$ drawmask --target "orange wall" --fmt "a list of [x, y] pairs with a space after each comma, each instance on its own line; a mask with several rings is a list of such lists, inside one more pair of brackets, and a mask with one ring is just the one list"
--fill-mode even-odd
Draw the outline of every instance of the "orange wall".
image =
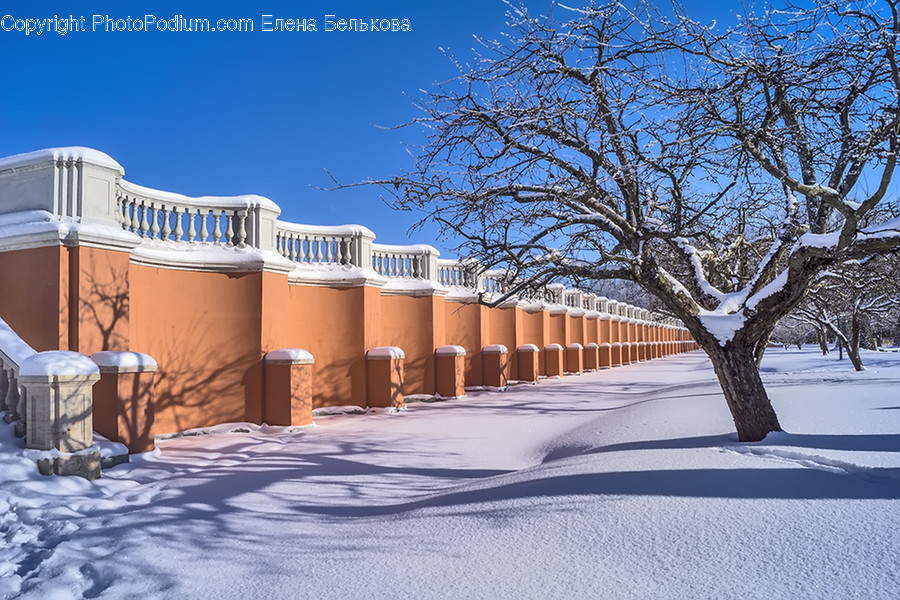
[[[152, 436], [230, 421], [265, 422], [264, 399], [266, 393], [262, 358], [267, 351], [300, 347], [314, 355], [312, 407], [367, 404], [366, 351], [378, 346], [398, 346], [406, 353], [404, 394], [434, 393], [435, 379], [434, 349], [449, 344], [465, 347], [465, 385], [483, 385], [482, 347], [498, 343], [508, 347], [513, 379], [517, 378], [516, 348], [522, 344], [560, 344], [616, 341], [617, 335], [608, 333], [609, 321], [515, 308], [494, 308], [445, 300], [441, 295], [420, 296], [386, 295], [376, 286], [336, 288], [290, 283], [284, 272], [222, 273], [160, 268], [130, 263], [129, 252], [91, 248], [58, 246], [0, 253], [0, 316], [36, 350], [73, 349], [88, 355], [101, 350], [129, 350], [151, 354], [160, 364], [151, 405], [138, 421], [142, 430], [129, 433], [136, 439], [151, 440]], [[665, 329], [652, 332], [665, 339], [690, 339], [681, 332]], [[612, 324], [626, 342], [626, 325]], [[540, 352], [540, 370], [544, 370], [544, 352]], [[641, 328], [644, 340], [652, 333]]]
[[485, 345], [485, 332], [489, 330], [489, 323], [484, 323], [488, 316], [487, 308], [477, 304], [465, 304], [457, 302], [446, 302], [444, 307], [446, 322], [446, 343], [463, 346], [466, 351], [465, 361], [466, 385], [482, 385], [482, 369], [481, 350]]
[[68, 249], [61, 246], [10, 251], [2, 253], [0, 263], [0, 317], [25, 341], [38, 351], [67, 349], [67, 332], [68, 260]]
[[434, 350], [438, 347], [444, 345], [444, 329], [443, 298], [439, 296], [397, 296], [391, 295], [381, 297], [381, 331], [375, 342], [377, 346], [396, 346], [401, 348], [405, 355], [404, 368], [405, 376], [403, 394], [434, 394]]
[[130, 332], [129, 253], [86, 247], [69, 248], [72, 262], [69, 274], [70, 286], [69, 306], [80, 316], [77, 320], [71, 319], [69, 327], [69, 348], [89, 356], [95, 352], [106, 350], [122, 351], [130, 348]]
[[154, 433], [166, 433], [231, 421], [256, 420], [261, 414], [262, 373], [260, 339], [261, 273], [230, 274], [186, 271], [130, 265], [130, 310], [131, 350], [148, 353], [155, 358], [160, 368], [156, 381], [153, 425]]
[[365, 406], [366, 390], [365, 371], [365, 352], [376, 345], [372, 329], [380, 320], [379, 290], [375, 288], [357, 287], [344, 289], [296, 285], [289, 285], [289, 309], [280, 317], [272, 318], [277, 325], [279, 319], [284, 329], [280, 347], [305, 349], [313, 355], [315, 362], [313, 373], [313, 408], [332, 405], [354, 405]]

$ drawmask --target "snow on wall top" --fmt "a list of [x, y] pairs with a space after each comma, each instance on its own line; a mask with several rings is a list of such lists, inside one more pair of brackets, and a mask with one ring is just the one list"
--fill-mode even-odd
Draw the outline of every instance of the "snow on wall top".
[[34, 354], [20, 365], [19, 377], [30, 377], [73, 376], [99, 374], [99, 366], [85, 355], [70, 351], [49, 351]]
[[268, 352], [265, 356], [265, 361], [270, 362], [300, 364], [314, 364], [314, 358], [311, 353], [303, 349], [292, 348], [290, 349], [281, 349]]
[[101, 371], [110, 370], [114, 370], [118, 372], [135, 372], [154, 371], [158, 369], [157, 362], [150, 355], [138, 352], [124, 351], [102, 351], [93, 354], [90, 359], [101, 368]]
[[508, 353], [507, 346], [500, 344], [491, 345], [485, 346], [482, 350], [483, 353], [492, 354], [504, 354]]
[[377, 347], [370, 350], [366, 353], [367, 358], [384, 359], [402, 359], [406, 357], [403, 350], [397, 347], [389, 346]]
[[117, 171], [124, 175], [124, 169], [120, 164], [107, 154], [91, 148], [77, 146], [49, 148], [11, 156], [4, 158], [0, 158], [0, 171], [37, 163], [60, 160], [80, 160], [96, 164]]
[[252, 194], [229, 196], [206, 196], [192, 197], [177, 193], [158, 190], [129, 182], [123, 179], [119, 182], [121, 187], [125, 192], [155, 200], [167, 201], [173, 203], [189, 205], [210, 206], [229, 208], [250, 208], [261, 207], [271, 209], [280, 215], [281, 209], [275, 202], [263, 196]]
[[447, 355], [452, 356], [466, 356], [466, 351], [463, 346], [455, 345], [447, 345], [439, 347], [435, 350], [435, 354], [439, 356], [443, 356]]

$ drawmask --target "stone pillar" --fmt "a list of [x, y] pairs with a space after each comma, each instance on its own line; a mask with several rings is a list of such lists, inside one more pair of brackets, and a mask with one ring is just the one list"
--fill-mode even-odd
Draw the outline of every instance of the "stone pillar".
[[565, 372], [576, 374], [581, 374], [584, 369], [583, 351], [584, 349], [580, 343], [571, 343], [566, 347], [565, 354]]
[[620, 344], [621, 350], [621, 365], [629, 365], [632, 361], [632, 344], [627, 341]]
[[544, 346], [544, 353], [545, 375], [549, 377], [558, 377], [563, 375], [564, 371], [564, 357], [563, 348], [560, 344], [554, 343]]
[[623, 362], [623, 353], [622, 344], [618, 342], [612, 343], [610, 348], [611, 352], [611, 359], [610, 366], [615, 367], [622, 366]]
[[38, 460], [39, 469], [43, 474], [78, 475], [94, 480], [100, 476], [100, 451], [93, 448], [92, 387], [100, 378], [99, 367], [83, 354], [67, 351], [49, 351], [36, 354], [20, 364], [19, 381], [24, 390], [26, 436], [28, 448], [40, 450], [59, 450], [59, 455]]
[[533, 344], [523, 344], [518, 347], [516, 353], [517, 359], [518, 379], [521, 381], [530, 381], [536, 383], [539, 379], [539, 348]]
[[435, 392], [438, 397], [454, 399], [465, 397], [465, 348], [457, 345], [440, 346], [435, 351]]
[[312, 378], [314, 358], [308, 351], [301, 349], [281, 349], [268, 352], [264, 359], [264, 383], [263, 418], [269, 425], [292, 426], [304, 426], [312, 423]]
[[598, 364], [600, 369], [605, 369], [613, 366], [612, 355], [612, 345], [607, 342], [599, 344], [598, 350], [599, 360]]
[[600, 367], [600, 357], [599, 353], [600, 347], [597, 343], [592, 342], [585, 344], [584, 351], [584, 371], [597, 371]]
[[155, 447], [153, 428], [155, 412], [154, 399], [154, 386], [158, 365], [150, 355], [134, 352], [101, 351], [92, 355], [91, 360], [99, 366], [100, 380], [95, 386], [93, 392], [93, 415], [94, 429], [110, 440], [124, 444], [131, 453], [150, 451]]
[[483, 372], [483, 386], [490, 388], [494, 388], [505, 389], [508, 385], [508, 373], [509, 369], [508, 360], [508, 351], [505, 345], [498, 344], [485, 346], [482, 350]]
[[403, 377], [405, 353], [399, 348], [392, 346], [386, 346], [370, 349], [366, 354], [367, 394], [367, 407], [401, 408], [404, 406]]

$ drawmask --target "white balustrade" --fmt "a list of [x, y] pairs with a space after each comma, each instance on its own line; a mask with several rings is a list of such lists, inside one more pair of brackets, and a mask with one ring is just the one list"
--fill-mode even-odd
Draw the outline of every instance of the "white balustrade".
[[505, 294], [511, 288], [508, 272], [504, 270], [488, 270], [483, 273], [479, 280], [479, 291], [497, 295]]
[[437, 263], [438, 251], [433, 247], [425, 245], [402, 245], [398, 246], [374, 244], [372, 252], [372, 268], [383, 277], [426, 280], [430, 280], [436, 276], [438, 270]]
[[210, 196], [194, 198], [172, 193], [155, 190], [120, 180], [117, 189], [117, 217], [123, 229], [139, 236], [146, 242], [156, 242], [166, 245], [207, 245], [243, 248], [247, 246], [260, 247], [263, 240], [258, 239], [258, 222], [263, 211], [274, 218], [279, 209], [268, 199], [258, 196], [215, 197]]
[[438, 267], [438, 282], [445, 287], [457, 288], [476, 289], [477, 285], [477, 275], [476, 270], [477, 264], [473, 261], [465, 261], [452, 259], [446, 260], [442, 259], [437, 261]]
[[374, 234], [363, 226], [338, 226], [334, 227], [302, 225], [276, 221], [276, 249], [284, 257], [294, 262], [309, 266], [330, 265], [364, 267], [367, 256], [371, 256]]

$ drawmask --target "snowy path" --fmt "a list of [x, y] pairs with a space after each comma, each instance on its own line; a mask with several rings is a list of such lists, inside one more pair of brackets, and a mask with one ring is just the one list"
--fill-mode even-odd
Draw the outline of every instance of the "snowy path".
[[696, 353], [489, 394], [478, 392], [465, 401], [414, 405], [403, 413], [318, 417], [317, 426], [293, 433], [272, 429], [184, 437], [161, 442], [161, 453], [109, 471], [100, 482], [36, 477], [10, 447], [14, 442], [4, 426], [0, 499], [0, 597], [55, 598], [670, 598], [900, 598], [900, 394], [900, 355], [869, 354], [870, 370], [857, 375], [844, 363], [809, 352], [773, 351], [764, 364], [765, 379], [787, 432], [757, 444], [738, 444], [708, 360]]

